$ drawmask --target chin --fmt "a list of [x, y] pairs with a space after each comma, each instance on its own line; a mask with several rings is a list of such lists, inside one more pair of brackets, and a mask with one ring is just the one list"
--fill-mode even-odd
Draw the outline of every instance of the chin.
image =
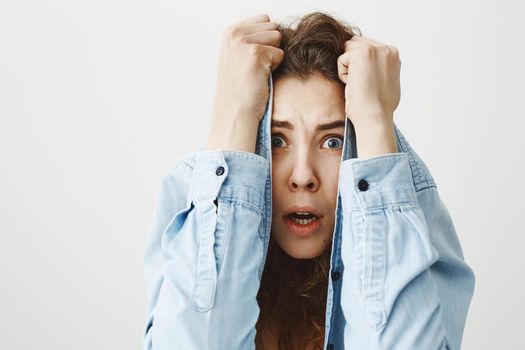
[[318, 253], [313, 254], [309, 252], [305, 251], [296, 252], [289, 252], [285, 250], [286, 253], [293, 258], [298, 259], [312, 259], [321, 255], [322, 254], [316, 254]]
[[306, 244], [302, 245], [295, 242], [292, 247], [291, 244], [282, 244], [278, 241], [277, 243], [283, 251], [291, 257], [297, 259], [312, 259], [321, 255], [327, 247], [310, 247]]

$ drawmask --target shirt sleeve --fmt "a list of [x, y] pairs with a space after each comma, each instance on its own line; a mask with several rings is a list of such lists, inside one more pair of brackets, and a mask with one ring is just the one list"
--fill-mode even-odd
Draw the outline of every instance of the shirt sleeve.
[[258, 271], [263, 261], [263, 242], [259, 235], [263, 209], [266, 180], [269, 175], [269, 161], [257, 154], [241, 151], [206, 150], [197, 153], [193, 167], [182, 160], [163, 176], [150, 228], [148, 244], [145, 253], [145, 269], [148, 302], [147, 320], [144, 332], [144, 348], [148, 350], [190, 349], [253, 349], [255, 342], [255, 327], [259, 313], [256, 298], [260, 283]]
[[438, 349], [459, 350], [469, 305], [474, 291], [475, 279], [474, 272], [465, 261], [451, 217], [438, 194], [436, 186], [428, 186], [416, 192], [406, 153], [391, 153], [368, 159], [352, 158], [341, 163], [339, 179], [343, 216], [341, 253], [344, 267], [341, 296], [341, 306], [346, 323], [344, 329], [344, 343], [346, 349]]

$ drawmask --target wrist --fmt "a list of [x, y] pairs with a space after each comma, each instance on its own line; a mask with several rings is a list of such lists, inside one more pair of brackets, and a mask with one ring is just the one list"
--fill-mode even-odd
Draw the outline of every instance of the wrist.
[[377, 123], [370, 123], [355, 125], [357, 154], [359, 159], [366, 159], [389, 153], [398, 153], [397, 142], [396, 143], [395, 129], [393, 123], [385, 122], [379, 122]]
[[211, 129], [206, 147], [209, 150], [215, 149], [224, 150], [242, 151], [255, 153], [257, 132], [259, 123], [253, 119], [246, 118], [245, 116], [226, 119], [215, 116]]

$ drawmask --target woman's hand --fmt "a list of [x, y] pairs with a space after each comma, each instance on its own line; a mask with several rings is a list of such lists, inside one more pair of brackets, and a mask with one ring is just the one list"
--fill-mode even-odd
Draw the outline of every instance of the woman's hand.
[[218, 67], [218, 76], [213, 118], [213, 125], [208, 144], [208, 149], [221, 149], [240, 150], [255, 152], [255, 144], [258, 125], [263, 116], [268, 98], [268, 76], [282, 61], [285, 53], [279, 47], [281, 36], [276, 23], [270, 21], [269, 15], [262, 14], [244, 20], [227, 28], [223, 36]]
[[346, 84], [345, 91], [345, 114], [352, 122], [356, 130], [357, 148], [359, 158], [368, 158], [387, 153], [396, 153], [397, 149], [394, 132], [393, 121], [393, 114], [400, 101], [400, 69], [401, 63], [397, 48], [355, 35], [345, 42], [345, 51], [337, 60], [339, 78]]
[[346, 84], [345, 91], [345, 112], [355, 126], [362, 124], [393, 123], [393, 113], [400, 101], [400, 69], [401, 63], [397, 48], [355, 35], [344, 43], [345, 51], [337, 60], [339, 78]]

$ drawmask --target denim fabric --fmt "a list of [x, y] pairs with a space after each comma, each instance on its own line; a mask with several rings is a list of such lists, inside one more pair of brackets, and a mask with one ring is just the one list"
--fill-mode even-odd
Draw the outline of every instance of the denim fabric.
[[[340, 170], [326, 310], [325, 349], [460, 349], [466, 317], [475, 286], [475, 273], [465, 261], [459, 240], [449, 213], [440, 198], [434, 180], [426, 166], [394, 124], [399, 153], [386, 154], [367, 159], [356, 159], [351, 125], [347, 118]], [[204, 143], [181, 159], [163, 176], [152, 219], [144, 258], [147, 293], [147, 311], [144, 332], [144, 350], [255, 349], [255, 327], [260, 310], [256, 300], [268, 247], [272, 215], [270, 126], [274, 82], [269, 76], [269, 99], [257, 135], [256, 152], [206, 150]], [[358, 185], [364, 178], [368, 183], [368, 188]]]

